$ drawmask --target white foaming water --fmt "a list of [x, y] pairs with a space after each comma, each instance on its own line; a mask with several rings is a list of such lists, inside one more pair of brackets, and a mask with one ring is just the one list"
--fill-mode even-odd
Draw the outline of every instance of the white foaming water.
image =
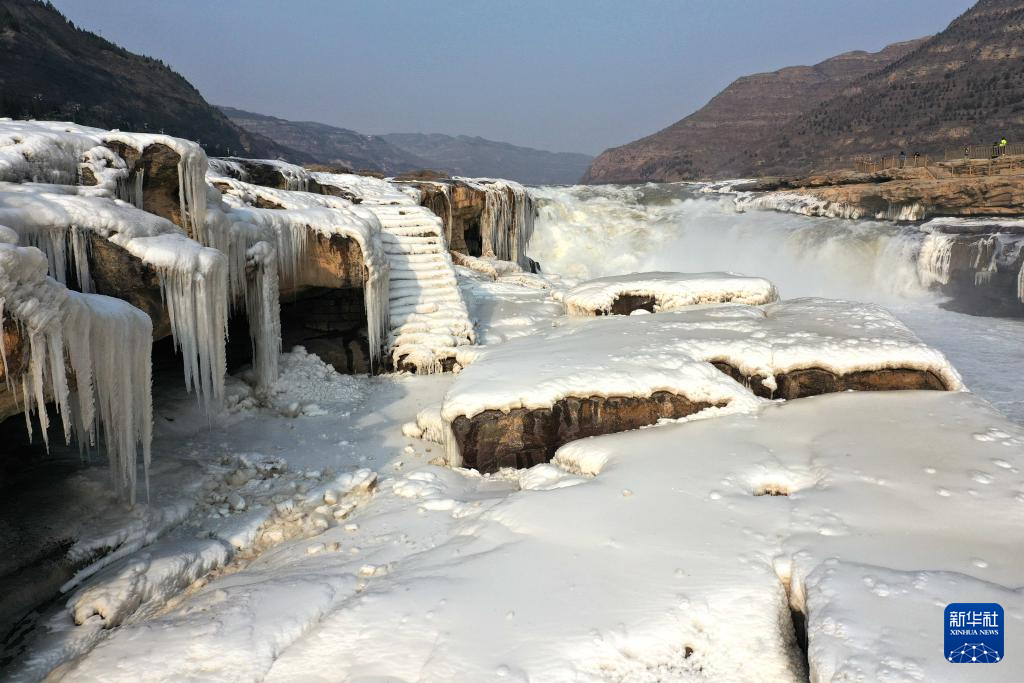
[[776, 284], [783, 299], [805, 296], [821, 296], [879, 303], [889, 308], [928, 343], [942, 350], [962, 373], [967, 384], [1015, 420], [1024, 422], [1024, 398], [1015, 379], [1024, 372], [1024, 321], [963, 315], [938, 307], [943, 298], [929, 288], [936, 276], [918, 263], [926, 235], [915, 228], [882, 221], [817, 218], [771, 211], [736, 212], [732, 197], [700, 195], [681, 185], [647, 185], [641, 186], [598, 186], [544, 187], [531, 190], [539, 206], [535, 232], [527, 252], [548, 272], [581, 279], [657, 270], [690, 272], [727, 271], [768, 278]]
[[767, 277], [777, 284], [783, 297], [808, 296], [862, 298], [865, 289], [873, 290], [872, 301], [930, 297], [917, 275], [916, 258], [924, 235], [912, 229], [881, 222], [814, 218], [768, 211], [735, 212], [731, 197], [707, 197], [690, 193], [682, 185], [650, 185], [634, 187], [607, 186], [559, 188], [544, 187], [534, 191], [539, 206], [536, 233], [527, 251], [547, 270], [570, 277], [589, 278], [639, 271], [672, 270], [695, 272], [723, 270]]

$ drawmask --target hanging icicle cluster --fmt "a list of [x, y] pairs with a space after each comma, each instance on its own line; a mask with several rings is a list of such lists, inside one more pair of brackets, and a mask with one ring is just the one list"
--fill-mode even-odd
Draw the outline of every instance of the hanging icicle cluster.
[[483, 243], [483, 255], [517, 263], [522, 267], [528, 269], [530, 264], [526, 259], [526, 248], [533, 234], [535, 213], [533, 200], [528, 190], [519, 183], [500, 179], [486, 179], [454, 178], [485, 194], [485, 206], [480, 219], [481, 235]]
[[[103, 442], [109, 459], [114, 490], [134, 504], [136, 494], [137, 462], [140, 451], [147, 480], [152, 436], [151, 368], [152, 323], [146, 314], [123, 301], [99, 295], [73, 293], [46, 275], [47, 260], [38, 249], [15, 246], [17, 234], [0, 226], [0, 320], [6, 313], [17, 325], [28, 345], [27, 365], [19, 378], [13, 377], [1, 336], [0, 345], [7, 391], [15, 391], [19, 379], [27, 427], [32, 434], [32, 413], [36, 415], [44, 441], [49, 446], [47, 400], [53, 400], [63, 423], [65, 440], [70, 443], [74, 435], [83, 447]], [[66, 369], [70, 366], [74, 380], [74, 392]]]

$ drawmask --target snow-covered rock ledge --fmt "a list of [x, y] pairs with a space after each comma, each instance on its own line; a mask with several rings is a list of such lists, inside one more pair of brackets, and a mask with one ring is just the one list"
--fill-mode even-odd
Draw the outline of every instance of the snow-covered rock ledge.
[[962, 389], [960, 377], [941, 354], [923, 343], [895, 318], [877, 306], [818, 299], [801, 299], [758, 307], [739, 305], [714, 306], [648, 316], [612, 317], [571, 322], [547, 332], [486, 349], [464, 352], [474, 357], [449, 390], [439, 413], [424, 412], [420, 431], [444, 437], [450, 463], [490, 471], [503, 467], [523, 467], [549, 460], [559, 445], [579, 438], [641, 427], [666, 418], [754, 411], [764, 397], [792, 399], [843, 390]]
[[650, 312], [674, 311], [691, 305], [730, 303], [760, 305], [775, 302], [779, 296], [772, 282], [762, 278], [743, 276], [731, 273], [693, 273], [647, 272], [599, 278], [585, 282], [565, 292], [562, 298], [570, 315], [588, 317], [606, 315], [627, 315], [639, 310]]

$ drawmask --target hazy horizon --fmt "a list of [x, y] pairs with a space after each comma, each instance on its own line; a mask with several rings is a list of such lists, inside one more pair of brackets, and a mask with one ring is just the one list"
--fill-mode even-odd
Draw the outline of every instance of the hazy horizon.
[[866, 0], [856, 3], [803, 0], [765, 0], [753, 8], [738, 0], [712, 3], [650, 0], [628, 8], [609, 1], [546, 3], [530, 0], [511, 5], [487, 6], [450, 2], [333, 3], [320, 0], [304, 3], [300, 9], [268, 0], [226, 0], [213, 4], [190, 0], [169, 3], [150, 0], [54, 0], [54, 4], [74, 23], [132, 51], [159, 58], [190, 80], [209, 102], [292, 120], [315, 121], [369, 134], [430, 133], [473, 136], [558, 152], [596, 153], [654, 133], [696, 110], [737, 77], [802, 64], [812, 64], [850, 50], [876, 51], [886, 45], [938, 32], [974, 3], [968, 0]]

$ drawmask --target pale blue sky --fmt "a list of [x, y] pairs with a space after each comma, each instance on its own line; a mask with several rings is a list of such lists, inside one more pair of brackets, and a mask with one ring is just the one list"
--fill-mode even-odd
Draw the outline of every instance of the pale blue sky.
[[974, 3], [969, 0], [554, 0], [542, 1], [284, 0], [53, 0], [72, 21], [132, 50], [160, 58], [187, 77], [212, 102], [298, 120], [315, 120], [368, 133], [427, 132], [476, 135], [544, 149], [595, 153], [656, 131], [695, 110], [737, 76], [799, 64], [810, 64], [851, 49], [877, 50], [887, 44], [937, 32]]

